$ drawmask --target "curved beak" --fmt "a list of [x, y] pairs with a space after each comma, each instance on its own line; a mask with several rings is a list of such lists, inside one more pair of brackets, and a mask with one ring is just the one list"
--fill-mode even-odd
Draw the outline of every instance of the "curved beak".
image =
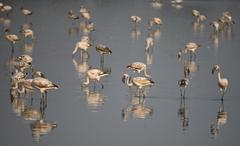
[[216, 69], [215, 66], [212, 70], [212, 73], [213, 75]]
[[180, 50], [177, 55], [178, 59], [180, 59], [182, 54], [182, 52]]
[[131, 65], [127, 65], [126, 69], [127, 68], [131, 68]]
[[126, 78], [125, 75], [123, 75], [122, 80], [122, 81], [125, 85], [126, 82]]
[[112, 52], [109, 47], [109, 53], [112, 54]]

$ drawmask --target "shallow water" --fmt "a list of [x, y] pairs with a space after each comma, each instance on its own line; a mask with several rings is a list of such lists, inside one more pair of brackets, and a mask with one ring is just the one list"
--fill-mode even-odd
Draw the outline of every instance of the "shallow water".
[[[239, 34], [239, 19], [238, 14], [240, 6], [240, 2], [227, 0], [217, 1], [186, 1], [179, 7], [172, 6], [170, 2], [164, 0], [161, 5], [153, 6], [149, 0], [130, 0], [120, 1], [102, 0], [88, 1], [67, 0], [31, 1], [24, 0], [20, 1], [3, 2], [14, 6], [14, 11], [8, 15], [12, 22], [10, 27], [12, 32], [17, 33], [21, 25], [25, 22], [32, 22], [36, 38], [32, 48], [26, 49], [22, 40], [15, 46], [14, 57], [25, 53], [32, 54], [34, 67], [46, 74], [47, 78], [60, 86], [58, 90], [48, 91], [47, 106], [43, 111], [45, 121], [57, 122], [57, 127], [37, 140], [32, 134], [31, 126], [33, 122], [25, 120], [21, 114], [17, 114], [10, 101], [10, 80], [11, 70], [8, 66], [11, 54], [11, 46], [4, 38], [4, 27], [1, 22], [0, 55], [0, 106], [1, 126], [0, 124], [1, 145], [38, 145], [51, 146], [78, 145], [91, 146], [95, 145], [106, 146], [129, 145], [133, 146], [146, 145], [158, 145], [173, 146], [177, 145], [216, 146], [236, 145], [239, 143], [238, 134], [240, 120], [239, 115], [239, 90], [240, 82], [238, 77], [240, 71], [236, 64], [238, 60], [240, 35]], [[104, 68], [111, 71], [110, 75], [103, 79], [104, 89], [97, 85], [95, 93], [92, 87], [88, 89], [82, 88], [83, 73], [78, 63], [81, 62], [80, 53], [76, 55], [75, 59], [77, 66], [72, 58], [71, 53], [76, 43], [83, 34], [79, 29], [80, 21], [73, 23], [67, 18], [67, 12], [71, 9], [79, 12], [80, 4], [84, 4], [92, 13], [92, 20], [96, 25], [96, 30], [91, 35], [94, 45], [101, 43], [105, 44], [111, 48], [113, 53], [104, 57]], [[147, 89], [145, 103], [139, 104], [139, 100], [135, 97], [135, 90], [131, 90], [121, 82], [122, 75], [127, 71], [125, 66], [134, 61], [141, 61], [148, 64], [148, 71], [156, 84]], [[194, 19], [191, 14], [191, 9], [196, 9], [207, 15], [209, 21], [217, 20], [223, 11], [231, 11], [236, 23], [231, 29], [212, 40], [212, 29], [207, 22], [200, 26], [193, 26]], [[182, 101], [177, 81], [183, 77], [184, 64], [189, 63], [188, 55], [184, 55], [179, 62], [177, 58], [177, 53], [189, 40], [202, 44], [195, 61], [191, 63], [193, 71], [190, 76], [189, 86], [186, 88], [186, 100]], [[148, 34], [147, 23], [151, 17], [160, 17], [164, 23], [157, 32], [154, 40], [155, 44], [151, 54], [145, 52], [145, 40]], [[221, 64], [222, 77], [227, 77], [230, 83], [223, 102], [220, 101], [221, 95], [218, 88], [216, 75], [211, 74], [212, 67], [216, 64]], [[41, 95], [37, 90], [32, 93], [33, 101], [31, 105], [31, 97], [20, 98], [25, 107], [39, 109]], [[89, 50], [89, 58], [84, 58], [85, 64], [93, 68], [101, 66], [99, 55], [92, 46]], [[136, 104], [151, 110], [146, 117], [137, 118], [137, 116], [130, 112], [122, 119], [122, 111], [128, 109], [133, 112]], [[137, 37], [129, 18], [132, 14], [142, 16], [142, 21], [137, 27]], [[224, 103], [224, 110], [227, 114], [227, 121], [222, 121], [221, 125], [216, 126], [218, 113]], [[19, 10], [21, 6], [30, 7], [33, 11], [34, 15], [24, 19]], [[210, 130], [212, 124], [219, 130], [217, 135], [212, 135]], [[5, 18], [4, 13], [0, 16]]]

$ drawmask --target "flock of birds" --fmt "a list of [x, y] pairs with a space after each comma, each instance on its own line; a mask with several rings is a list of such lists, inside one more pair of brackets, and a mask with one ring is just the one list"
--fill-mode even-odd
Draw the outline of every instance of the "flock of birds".
[[[53, 89], [59, 89], [58, 85], [55, 84], [46, 78], [46, 76], [41, 72], [36, 70], [33, 64], [33, 60], [29, 53], [23, 54], [16, 57], [14, 52], [16, 44], [21, 42], [21, 39], [24, 44], [34, 43], [35, 37], [34, 33], [31, 27], [33, 24], [28, 22], [28, 18], [34, 13], [32, 11], [26, 8], [22, 7], [20, 9], [21, 14], [25, 17], [25, 21], [23, 25], [20, 26], [19, 32], [22, 36], [22, 38], [15, 34], [10, 31], [10, 19], [8, 19], [9, 14], [13, 9], [13, 7], [9, 5], [5, 5], [2, 3], [0, 3], [0, 10], [2, 13], [6, 13], [6, 17], [0, 19], [4, 22], [5, 36], [6, 40], [10, 43], [11, 47], [11, 53], [10, 70], [11, 74], [10, 81], [10, 100], [14, 111], [18, 115], [22, 117], [27, 121], [30, 121], [30, 125], [32, 132], [32, 136], [34, 141], [38, 142], [40, 141], [40, 137], [47, 134], [57, 127], [57, 123], [55, 122], [47, 121], [45, 118], [45, 110], [47, 107], [47, 91]], [[40, 91], [42, 96], [40, 100], [40, 104], [39, 108], [34, 108], [33, 104], [33, 100], [32, 93], [36, 90]], [[27, 104], [28, 100], [32, 101], [30, 105]], [[29, 100], [29, 94], [31, 94], [31, 98]]]
[[[22, 40], [33, 42], [36, 38], [29, 22], [20, 27], [19, 33], [22, 33], [22, 38], [11, 32], [10, 28], [6, 24], [5, 33], [5, 37], [11, 46], [11, 56], [12, 60], [11, 65], [14, 68], [11, 75], [11, 81], [10, 92], [12, 105], [17, 113], [26, 117], [25, 120], [35, 121], [31, 126], [33, 134], [39, 140], [40, 136], [47, 134], [53, 129], [57, 127], [56, 122], [47, 122], [44, 118], [44, 112], [47, 106], [47, 91], [60, 88], [56, 84], [47, 79], [43, 73], [35, 70], [35, 66], [32, 65], [33, 60], [31, 56], [27, 54], [24, 54], [14, 58], [15, 45]], [[79, 13], [80, 15], [72, 10], [68, 11], [68, 17], [73, 23], [82, 18], [81, 29], [83, 33], [79, 42], [76, 42], [72, 52], [72, 58], [76, 69], [84, 75], [82, 83], [84, 93], [88, 98], [88, 102], [95, 106], [99, 106], [98, 102], [103, 103], [103, 96], [96, 92], [97, 83], [101, 84], [101, 90], [105, 86], [100, 82], [102, 78], [107, 76], [112, 72], [104, 67], [104, 56], [112, 54], [110, 47], [101, 43], [95, 45], [96, 51], [100, 56], [101, 66], [93, 68], [88, 66], [88, 60], [89, 58], [88, 49], [94, 46], [94, 44], [91, 38], [91, 33], [96, 30], [95, 25], [91, 20], [91, 13], [85, 6], [81, 5]], [[122, 114], [123, 120], [126, 121], [129, 113], [132, 113], [133, 117], [140, 118], [145, 118], [151, 116], [152, 112], [152, 109], [144, 105], [146, 94], [146, 88], [154, 85], [155, 83], [148, 72], [148, 64], [136, 61], [126, 65], [126, 71], [131, 70], [130, 74], [124, 72], [122, 79], [123, 83], [130, 87], [137, 87], [136, 95], [132, 102], [132, 106], [123, 109]], [[195, 70], [191, 66], [196, 59], [197, 55], [196, 52], [200, 49], [201, 45], [194, 42], [188, 42], [177, 54], [178, 59], [180, 60], [184, 54], [187, 54], [187, 60], [190, 64], [184, 65], [184, 77], [178, 81], [181, 94], [181, 105], [178, 113], [183, 121], [183, 127], [188, 126], [188, 118], [185, 109], [185, 91], [189, 83], [190, 74]], [[220, 65], [215, 65], [212, 70], [212, 74], [217, 73], [217, 83], [222, 95], [221, 98], [221, 104], [216, 124], [211, 125], [211, 131], [214, 136], [218, 133], [220, 125], [224, 125], [224, 121], [226, 123], [227, 114], [224, 110], [223, 105], [223, 99], [228, 87], [229, 81], [221, 76]], [[210, 24], [213, 28], [213, 33], [216, 35], [220, 34], [222, 31], [231, 27], [235, 23], [230, 12], [227, 11], [222, 13], [222, 16], [216, 21], [211, 22]], [[146, 45], [145, 50], [149, 54], [154, 47], [154, 36], [151, 30], [158, 29], [163, 25], [162, 19], [155, 17], [148, 21], [148, 30], [150, 30], [145, 41]], [[26, 101], [21, 101], [19, 97], [26, 97], [35, 90], [39, 90], [41, 94], [40, 110], [35, 110], [24, 105]], [[204, 23], [208, 18], [197, 10], [192, 10], [192, 14], [198, 24]], [[6, 18], [3, 20], [7, 20], [9, 14], [13, 8], [9, 5], [0, 4], [0, 11], [6, 14]], [[137, 30], [138, 25], [142, 21], [141, 17], [135, 15], [130, 17], [130, 19], [133, 24], [133, 30]], [[27, 20], [33, 13], [31, 10], [21, 7], [20, 12]], [[80, 52], [81, 63], [78, 65], [75, 59], [77, 52]], [[184, 2], [181, 0], [173, 0], [171, 4], [180, 5]], [[89, 91], [90, 81], [93, 81], [93, 91]], [[154, 0], [154, 4], [158, 2], [158, 0]]]
[[[136, 87], [137, 89], [135, 97], [138, 99], [133, 98], [131, 102], [131, 106], [126, 107], [128, 108], [123, 108], [122, 113], [123, 120], [127, 121], [129, 114], [136, 118], [146, 118], [152, 115], [153, 110], [145, 105], [146, 88], [154, 85], [155, 83], [152, 79], [147, 70], [148, 64], [141, 62], [135, 61], [126, 66], [126, 68], [132, 71], [131, 75], [124, 73], [121, 81], [129, 87]], [[190, 74], [194, 72], [197, 68], [195, 62], [197, 56], [196, 52], [200, 49], [201, 45], [197, 43], [193, 42], [188, 42], [177, 54], [178, 59], [180, 60], [184, 54], [187, 54], [187, 63], [184, 64], [184, 77], [177, 82], [179, 86], [181, 94], [181, 103], [178, 114], [180, 115], [182, 121], [182, 125], [184, 129], [188, 126], [188, 118], [187, 113], [185, 107], [185, 90], [189, 84], [190, 78]], [[80, 41], [76, 43], [76, 47], [74, 49], [72, 53], [73, 57], [74, 57], [79, 48], [81, 51], [81, 61], [84, 56], [82, 54], [87, 53], [88, 49], [92, 46], [91, 36], [91, 32], [95, 30], [94, 24], [91, 20], [91, 14], [89, 10], [83, 6], [81, 6], [80, 11], [80, 16], [79, 16], [71, 10], [68, 13], [68, 17], [73, 21], [83, 18], [84, 29], [86, 33], [82, 37]], [[221, 105], [218, 114], [217, 118], [217, 122], [211, 126], [211, 133], [216, 136], [220, 128], [220, 127], [226, 123], [227, 113], [223, 109], [223, 101], [225, 93], [228, 87], [228, 79], [221, 77], [220, 66], [215, 64], [212, 69], [212, 74], [217, 73], [217, 80], [218, 86], [221, 92]], [[230, 28], [235, 23], [230, 12], [227, 11], [222, 13], [222, 16], [216, 21], [212, 21], [210, 24], [213, 28], [214, 35], [218, 35], [225, 30]], [[96, 68], [92, 69], [85, 69], [83, 73], [84, 75], [85, 81], [82, 82], [83, 86], [89, 86], [90, 80], [94, 81], [94, 93], [96, 93], [95, 90], [96, 82], [100, 82], [101, 78], [110, 75], [101, 68]], [[162, 19], [155, 17], [148, 21], [148, 29], [149, 31], [148, 36], [145, 41], [146, 45], [145, 51], [148, 53], [154, 48], [154, 35], [151, 30], [155, 28], [159, 29], [163, 23]], [[195, 20], [195, 24], [201, 25], [208, 18], [197, 10], [192, 10], [192, 15]], [[140, 16], [134, 15], [129, 17], [133, 25], [133, 31], [137, 32], [138, 26], [142, 19]], [[96, 50], [101, 54], [103, 58], [104, 54], [111, 54], [112, 52], [109, 47], [100, 44], [96, 46]], [[100, 94], [94, 94], [94, 96], [89, 96], [96, 101], [104, 101], [99, 98]], [[172, 1], [172, 3], [177, 5], [181, 5], [183, 1], [179, 0]], [[101, 83], [102, 88], [105, 86]], [[105, 59], [100, 59], [102, 61]]]

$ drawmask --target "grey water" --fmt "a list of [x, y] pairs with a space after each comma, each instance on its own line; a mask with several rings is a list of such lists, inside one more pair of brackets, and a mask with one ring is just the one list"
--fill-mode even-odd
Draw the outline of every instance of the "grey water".
[[[50, 0], [46, 1], [16, 0], [6, 1], [2, 3], [13, 6], [13, 10], [7, 18], [4, 13], [0, 13], [1, 20], [0, 29], [0, 117], [0, 145], [55, 146], [75, 145], [92, 146], [96, 145], [103, 146], [131, 146], [154, 145], [176, 146], [180, 145], [192, 146], [232, 146], [239, 145], [240, 116], [239, 95], [240, 80], [239, 78], [240, 70], [238, 65], [239, 61], [240, 21], [239, 15], [240, 1], [234, 0], [203, 1], [199, 0], [186, 0], [182, 5], [172, 5], [170, 1], [164, 0], [159, 5], [148, 0], [123, 0], [119, 1], [107, 0]], [[13, 57], [23, 54], [30, 54], [33, 59], [34, 68], [43, 72], [48, 79], [59, 85], [59, 90], [48, 91], [47, 106], [44, 110], [44, 120], [58, 124], [55, 128], [44, 134], [34, 134], [31, 129], [34, 122], [24, 119], [23, 115], [11, 100], [10, 91], [10, 80], [12, 69], [9, 64], [11, 59], [11, 45], [5, 38], [4, 28], [9, 27], [12, 33], [18, 34], [21, 38], [20, 42], [15, 45]], [[135, 95], [135, 89], [129, 89], [121, 80], [124, 73], [132, 74], [125, 67], [133, 61], [140, 61], [147, 64], [148, 72], [156, 83], [146, 90], [146, 97], [144, 102], [140, 102]], [[75, 22], [68, 19], [67, 12], [71, 9], [78, 13], [81, 5], [85, 5], [91, 12], [92, 19], [97, 29], [90, 34], [94, 44], [88, 51], [89, 55], [84, 54], [82, 59], [79, 51], [73, 60], [71, 54], [76, 42], [84, 35], [80, 28], [81, 19]], [[87, 67], [92, 68], [103, 68], [111, 74], [102, 80], [104, 86], [102, 90], [98, 83], [94, 92], [91, 83], [89, 88], [83, 88], [84, 73]], [[230, 28], [215, 36], [209, 22], [219, 19], [224, 11], [228, 11], [232, 13], [235, 24]], [[222, 76], [229, 79], [229, 86], [222, 103], [220, 99], [221, 94], [217, 85], [217, 76], [210, 73], [215, 64], [220, 64]], [[160, 17], [163, 21], [163, 25], [159, 27], [154, 27], [154, 46], [150, 52], [145, 51], [145, 40], [149, 34], [148, 21], [154, 17]], [[201, 45], [194, 60], [189, 60], [187, 55], [183, 55], [180, 61], [177, 57], [178, 51], [184, 47], [186, 43], [191, 41], [195, 42]], [[35, 90], [31, 95], [17, 99], [27, 108], [33, 108], [38, 110], [41, 99], [41, 94]], [[183, 78], [184, 65], [191, 65], [189, 84], [186, 90], [185, 98], [181, 99], [178, 81]], [[35, 41], [28, 39], [24, 42], [19, 30], [20, 26], [27, 22], [31, 22], [36, 37]], [[100, 55], [96, 52], [95, 45], [99, 43], [103, 43], [110, 47], [113, 53], [104, 57], [104, 64], [100, 64]], [[192, 9], [196, 9], [207, 16], [207, 21], [199, 25], [193, 22], [196, 21], [191, 14]], [[142, 20], [135, 30], [130, 19], [131, 14], [141, 16]], [[33, 15], [26, 18], [20, 14], [20, 6], [33, 10]], [[136, 109], [137, 105], [144, 107], [147, 115], [138, 117]], [[11, 20], [10, 26], [6, 26], [3, 20]], [[128, 111], [124, 115], [123, 111]]]

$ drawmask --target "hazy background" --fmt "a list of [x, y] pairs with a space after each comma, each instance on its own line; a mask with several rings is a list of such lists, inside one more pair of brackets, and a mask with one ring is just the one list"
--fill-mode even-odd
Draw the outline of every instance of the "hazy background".
[[[2, 3], [11, 4], [15, 8], [9, 15], [11, 22], [11, 31], [17, 35], [21, 24], [27, 19], [22, 16], [19, 9], [23, 6], [33, 10], [33, 15], [26, 20], [33, 24], [36, 40], [32, 51], [33, 63], [36, 68], [46, 74], [47, 78], [60, 86], [59, 90], [48, 92], [48, 105], [45, 116], [48, 121], [57, 121], [58, 127], [47, 135], [41, 137], [39, 145], [32, 140], [30, 123], [14, 113], [10, 101], [9, 91], [10, 83], [10, 71], [8, 65], [11, 53], [10, 44], [4, 39], [4, 28], [1, 22], [0, 55], [0, 113], [1, 119], [0, 130], [1, 140], [0, 145], [31, 145], [54, 146], [76, 145], [91, 146], [97, 145], [102, 146], [135, 146], [152, 145], [177, 146], [181, 145], [210, 146], [237, 146], [239, 142], [240, 118], [239, 114], [240, 106], [239, 92], [240, 82], [239, 76], [240, 72], [238, 64], [240, 51], [239, 46], [240, 39], [239, 18], [240, 2], [236, 0], [208, 1], [193, 0], [185, 1], [180, 9], [172, 6], [170, 2], [165, 0], [160, 8], [153, 8], [150, 0], [123, 0], [119, 1], [107, 0], [48, 0], [44, 1], [18, 0], [5, 1]], [[112, 55], [105, 57], [105, 67], [111, 68], [111, 74], [103, 80], [105, 86], [101, 93], [105, 98], [104, 105], [93, 110], [87, 103], [86, 98], [81, 89], [81, 75], [75, 70], [72, 60], [71, 53], [76, 43], [82, 35], [81, 31], [75, 35], [69, 35], [69, 28], [78, 27], [81, 20], [73, 24], [67, 17], [67, 12], [71, 9], [78, 13], [82, 3], [91, 10], [92, 20], [96, 25], [96, 30], [92, 34], [93, 43], [104, 43], [112, 49]], [[156, 83], [148, 92], [145, 105], [153, 109], [153, 115], [147, 119], [136, 119], [129, 117], [127, 122], [123, 121], [121, 116], [122, 108], [129, 106], [131, 97], [128, 89], [121, 81], [122, 74], [126, 71], [126, 65], [134, 61], [146, 62], [145, 41], [148, 32], [146, 23], [153, 17], [160, 17], [164, 24], [160, 29], [161, 33], [160, 38], [156, 38], [153, 50], [153, 61], [149, 67], [152, 78]], [[196, 64], [199, 66], [197, 71], [191, 75], [190, 84], [186, 91], [186, 107], [189, 117], [189, 125], [185, 131], [183, 130], [178, 112], [180, 104], [180, 94], [177, 82], [183, 77], [183, 64], [177, 60], [177, 53], [188, 41], [193, 41], [202, 45], [197, 54]], [[228, 78], [230, 83], [224, 102], [225, 110], [228, 114], [227, 123], [221, 127], [218, 136], [214, 138], [210, 133], [210, 125], [216, 121], [220, 103], [220, 93], [217, 86], [216, 75], [211, 75], [211, 70], [214, 64], [220, 64], [222, 69], [222, 76]], [[231, 12], [236, 23], [232, 28], [230, 35], [220, 34], [218, 44], [214, 44], [210, 37], [213, 29], [208, 25], [210, 21], [217, 20], [226, 9]], [[205, 22], [202, 30], [194, 30], [192, 24], [194, 20], [191, 14], [191, 9], [197, 9], [207, 16], [209, 21]], [[130, 15], [138, 15], [142, 17], [142, 22], [137, 26], [141, 33], [138, 39], [131, 37], [132, 24], [129, 19]], [[99, 67], [100, 58], [93, 46], [89, 51], [90, 57], [88, 61], [89, 66]], [[23, 40], [16, 45], [14, 57], [24, 53]], [[40, 99], [40, 92], [33, 92], [34, 107], [38, 107]], [[78, 53], [75, 60], [80, 61]], [[0, 14], [4, 19], [6, 14]], [[187, 60], [187, 55], [182, 58]]]

